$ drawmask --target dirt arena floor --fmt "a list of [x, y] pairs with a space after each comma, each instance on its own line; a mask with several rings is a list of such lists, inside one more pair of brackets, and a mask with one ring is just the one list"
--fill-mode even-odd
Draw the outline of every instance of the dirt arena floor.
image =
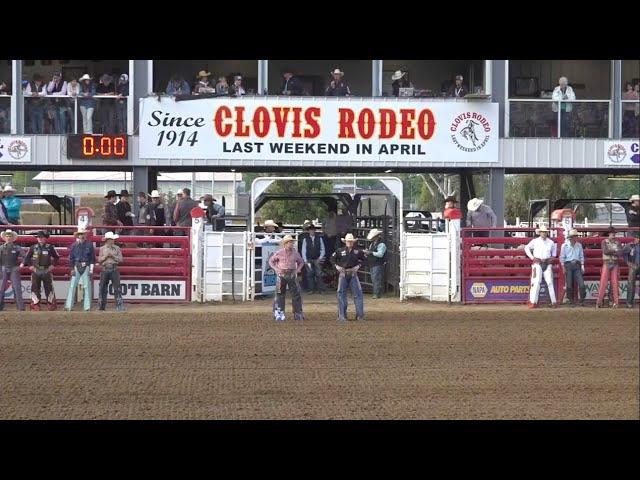
[[12, 304], [0, 316], [0, 419], [639, 419], [639, 309], [599, 310], [592, 308], [528, 310], [522, 306], [451, 306], [415, 301], [365, 299], [366, 321], [337, 325], [334, 295], [306, 297], [307, 322], [275, 324], [269, 312], [269, 302], [183, 306], [130, 306], [129, 312], [16, 313]]

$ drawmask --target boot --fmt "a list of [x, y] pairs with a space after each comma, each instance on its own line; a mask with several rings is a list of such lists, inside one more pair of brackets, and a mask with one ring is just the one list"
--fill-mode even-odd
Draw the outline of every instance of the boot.
[[33, 311], [40, 311], [40, 304], [38, 303], [34, 304], [31, 304], [30, 306], [30, 310]]
[[54, 302], [52, 302], [47, 304], [47, 310], [49, 311], [53, 311], [57, 310], [57, 304]]

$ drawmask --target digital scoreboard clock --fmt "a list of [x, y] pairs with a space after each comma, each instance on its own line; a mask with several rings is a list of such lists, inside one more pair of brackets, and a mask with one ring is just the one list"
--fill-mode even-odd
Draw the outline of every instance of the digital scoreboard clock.
[[81, 134], [77, 135], [67, 135], [67, 159], [128, 159], [128, 139], [127, 135], [104, 135]]

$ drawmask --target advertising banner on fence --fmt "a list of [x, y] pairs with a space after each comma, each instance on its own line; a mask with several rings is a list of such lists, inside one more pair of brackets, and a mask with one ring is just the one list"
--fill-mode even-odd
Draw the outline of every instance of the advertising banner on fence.
[[278, 243], [265, 243], [261, 245], [262, 265], [262, 293], [275, 292], [276, 282], [277, 276], [274, 270], [270, 266], [268, 260], [280, 247]]
[[637, 139], [633, 140], [622, 140], [604, 141], [604, 162], [605, 166], [631, 166], [640, 167], [640, 140]]
[[176, 102], [173, 97], [147, 97], [140, 102], [140, 157], [144, 159], [203, 159], [244, 160], [255, 159], [343, 161], [350, 160], [374, 162], [386, 160], [428, 162], [498, 162], [498, 104], [489, 102], [386, 100], [335, 99], [263, 97], [247, 98], [220, 97]]
[[0, 165], [4, 164], [21, 163], [31, 163], [31, 137], [9, 136], [0, 136]]

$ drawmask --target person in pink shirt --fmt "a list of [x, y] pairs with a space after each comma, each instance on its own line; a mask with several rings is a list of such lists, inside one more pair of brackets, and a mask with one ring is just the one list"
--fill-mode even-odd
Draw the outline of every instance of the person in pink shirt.
[[274, 318], [278, 321], [284, 321], [285, 317], [284, 315], [287, 286], [291, 291], [294, 316], [295, 320], [304, 320], [301, 291], [298, 279], [298, 275], [304, 266], [304, 260], [294, 247], [294, 239], [290, 235], [286, 235], [280, 243], [284, 246], [280, 249], [269, 258], [269, 264], [276, 273], [277, 277], [276, 286], [276, 296], [274, 300], [273, 307]]

